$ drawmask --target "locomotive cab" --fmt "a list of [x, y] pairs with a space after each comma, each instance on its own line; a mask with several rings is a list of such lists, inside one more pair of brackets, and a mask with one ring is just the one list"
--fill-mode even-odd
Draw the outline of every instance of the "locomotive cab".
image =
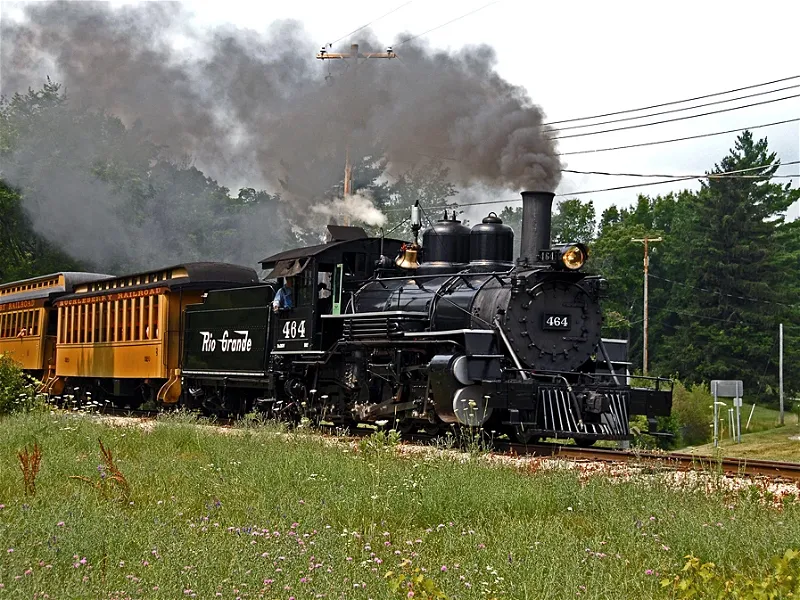
[[292, 308], [281, 308], [274, 315], [275, 322], [272, 331], [272, 354], [276, 356], [289, 356], [323, 352], [333, 345], [341, 331], [341, 315], [353, 311], [353, 294], [363, 283], [374, 275], [382, 257], [397, 255], [403, 243], [400, 239], [370, 238], [362, 228], [328, 225], [329, 241], [316, 246], [294, 249], [261, 260], [262, 269], [269, 270], [265, 280], [276, 280], [276, 290], [287, 280], [291, 283]]

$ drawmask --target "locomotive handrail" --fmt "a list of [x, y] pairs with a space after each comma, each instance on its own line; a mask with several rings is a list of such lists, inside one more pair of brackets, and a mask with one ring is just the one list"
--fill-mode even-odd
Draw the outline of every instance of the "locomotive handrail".
[[[608, 378], [609, 374], [588, 373], [580, 372], [554, 371], [538, 372], [531, 369], [524, 369], [506, 367], [504, 371], [517, 372], [524, 372], [528, 374], [549, 375], [572, 376], [576, 375], [592, 379]], [[635, 375], [632, 374], [623, 376], [630, 379], [641, 379], [655, 381], [657, 384], [663, 382], [670, 382], [674, 388], [674, 382], [671, 378], [654, 376]], [[658, 385], [655, 391], [660, 391]]]

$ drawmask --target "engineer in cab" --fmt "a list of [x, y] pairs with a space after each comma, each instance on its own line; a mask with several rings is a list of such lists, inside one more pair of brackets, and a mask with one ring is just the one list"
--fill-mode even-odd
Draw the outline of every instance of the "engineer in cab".
[[275, 295], [272, 305], [275, 313], [293, 308], [292, 282], [292, 278], [284, 278], [282, 286], [278, 290]]

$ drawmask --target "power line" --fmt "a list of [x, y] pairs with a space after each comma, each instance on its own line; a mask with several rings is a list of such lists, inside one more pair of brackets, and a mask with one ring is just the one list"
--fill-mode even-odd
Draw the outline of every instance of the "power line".
[[428, 34], [475, 13], [491, 5], [499, 2], [499, 0], [495, 0], [480, 7], [462, 15], [428, 30], [419, 34], [410, 37], [394, 45], [394, 47], [398, 47], [408, 42]]
[[[561, 172], [589, 175], [619, 176], [649, 178], [680, 178], [685, 177], [698, 178], [721, 179], [731, 178], [736, 179], [754, 179], [777, 178], [789, 178], [800, 177], [800, 175], [774, 175], [770, 176], [760, 175], [737, 175], [735, 174], [769, 168], [777, 165], [770, 164], [752, 167], [738, 170], [719, 173], [698, 175], [683, 175], [628, 173], [616, 173], [600, 171], [584, 171], [568, 169], [561, 169]], [[792, 161], [790, 162], [782, 163], [777, 167], [800, 164], [800, 161]]]
[[740, 300], [780, 306], [788, 308], [796, 308], [798, 304], [786, 304], [786, 303], [764, 300], [757, 298], [724, 293], [718, 290], [712, 290], [692, 285], [651, 274], [649, 276], [663, 281], [712, 294]]
[[[702, 176], [689, 176], [677, 177], [663, 181], [642, 183], [589, 190], [564, 193], [556, 194], [556, 197], [571, 197], [581, 195], [597, 193], [657, 185], [695, 179], [701, 179], [708, 178], [707, 174]], [[453, 206], [460, 208], [471, 206], [477, 206], [495, 204], [508, 204], [522, 202], [522, 198], [515, 198], [511, 199], [483, 201], [479, 202], [467, 203], [461, 204], [454, 201]], [[407, 208], [397, 208], [395, 209], [387, 209], [383, 212], [395, 212], [401, 210], [407, 210]], [[800, 175], [794, 175], [790, 177], [800, 177]], [[772, 178], [776, 176], [765, 177], [762, 178]], [[730, 176], [731, 179], [737, 176]]]
[[728, 103], [746, 99], [775, 93], [800, 87], [800, 83], [771, 90], [758, 92], [737, 97], [700, 104], [686, 107], [678, 108], [642, 115], [619, 118], [587, 124], [555, 128], [559, 131], [563, 131], [594, 127], [608, 124], [648, 118], [663, 115], [692, 110], [709, 106]]
[[663, 144], [728, 134], [786, 124], [800, 121], [799, 117], [790, 119], [758, 125], [722, 131], [675, 138], [664, 140], [647, 142], [611, 147], [588, 150], [575, 151], [558, 153], [559, 156], [576, 155], [611, 151]]
[[718, 96], [727, 94], [784, 82], [800, 78], [800, 74], [799, 75], [783, 78], [763, 83], [755, 84], [720, 92], [713, 93], [686, 99], [667, 102], [638, 108], [623, 110], [584, 117], [572, 118], [549, 122], [544, 125], [550, 125], [587, 120], [635, 112], [679, 104]]
[[380, 16], [366, 24], [354, 30], [332, 42], [328, 44], [329, 47], [350, 36], [384, 18], [385, 17], [390, 15], [411, 3], [414, 0], [410, 0], [402, 5]]
[[667, 119], [641, 124], [631, 125], [592, 132], [579, 133], [562, 136], [553, 136], [549, 138], [553, 140], [582, 137], [632, 129], [685, 120], [716, 114], [734, 111], [742, 109], [781, 101], [800, 97], [800, 93], [789, 96], [757, 102], [735, 107], [731, 107], [677, 118]]

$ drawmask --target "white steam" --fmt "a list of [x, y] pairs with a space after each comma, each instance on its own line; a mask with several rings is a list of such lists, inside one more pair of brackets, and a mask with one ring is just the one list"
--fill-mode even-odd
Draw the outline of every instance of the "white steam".
[[337, 199], [321, 204], [314, 205], [310, 208], [314, 213], [334, 218], [338, 221], [348, 217], [353, 221], [358, 221], [373, 226], [383, 226], [386, 221], [386, 216], [374, 206], [372, 196], [368, 191], [364, 190], [348, 196], [342, 199]]

